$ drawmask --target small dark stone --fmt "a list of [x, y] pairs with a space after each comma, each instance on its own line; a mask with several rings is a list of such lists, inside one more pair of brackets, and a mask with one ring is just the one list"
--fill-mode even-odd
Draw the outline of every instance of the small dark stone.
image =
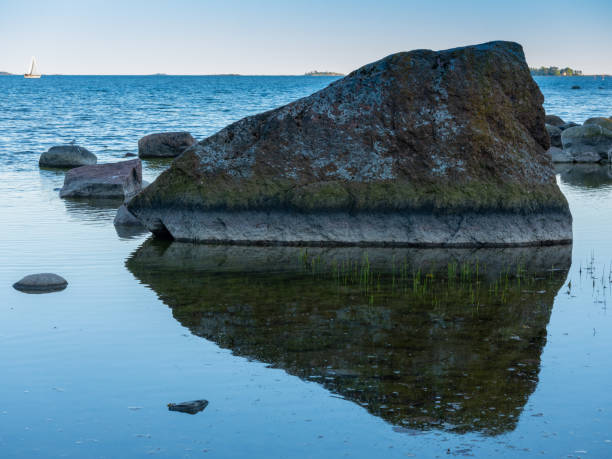
[[578, 85], [574, 85], [570, 88], [576, 90], [578, 89], [580, 89], [582, 88]]
[[128, 157], [136, 157], [137, 155], [133, 153], [127, 153], [123, 156], [127, 158]]
[[192, 415], [204, 410], [207, 406], [209, 401], [201, 399], [203, 400], [198, 400], [186, 402], [176, 404], [172, 403], [169, 403], [168, 406], [169, 411], [177, 411], [187, 413]]

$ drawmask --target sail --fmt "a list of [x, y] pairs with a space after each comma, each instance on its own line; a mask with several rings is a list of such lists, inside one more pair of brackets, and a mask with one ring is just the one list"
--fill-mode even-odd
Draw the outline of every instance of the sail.
[[40, 75], [40, 74], [37, 67], [36, 60], [34, 56], [32, 56], [30, 65], [29, 70], [27, 74], [30, 75]]

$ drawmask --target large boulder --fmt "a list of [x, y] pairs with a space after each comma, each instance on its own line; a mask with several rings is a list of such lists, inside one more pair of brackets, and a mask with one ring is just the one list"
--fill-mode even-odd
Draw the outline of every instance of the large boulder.
[[552, 126], [559, 127], [565, 124], [566, 124], [564, 120], [558, 116], [556, 115], [546, 115], [545, 118], [545, 123]]
[[47, 152], [42, 153], [39, 159], [39, 166], [46, 167], [76, 167], [88, 165], [95, 165], [97, 162], [97, 156], [85, 148], [75, 145], [52, 146]]
[[72, 169], [66, 173], [63, 186], [60, 191], [60, 197], [89, 198], [117, 198], [128, 199], [142, 190], [142, 165], [139, 159], [121, 162], [81, 167]]
[[550, 141], [551, 146], [553, 147], [562, 148], [562, 144], [561, 137], [562, 130], [558, 127], [552, 125], [546, 124], [546, 129], [549, 135]]
[[166, 133], [157, 133], [148, 135], [140, 139], [138, 143], [138, 156], [143, 158], [176, 157], [182, 153], [187, 148], [193, 145], [196, 141], [189, 132], [168, 132]]
[[584, 123], [584, 125], [597, 125], [605, 129], [612, 131], [612, 118], [598, 117], [588, 118]]
[[453, 245], [457, 246], [545, 244], [572, 240], [569, 206], [556, 184], [550, 156], [542, 94], [530, 75], [521, 46], [510, 42], [493, 42], [438, 52], [423, 50], [394, 54], [359, 69], [317, 93], [274, 110], [240, 120], [186, 150], [154, 183], [128, 203], [128, 209], [155, 234], [180, 240], [230, 243]]
[[608, 155], [612, 147], [612, 130], [608, 130], [601, 126], [593, 123], [574, 127], [564, 130], [561, 137], [564, 151], [565, 150], [574, 156], [584, 153], [595, 153], [599, 155], [601, 160], [608, 160]]

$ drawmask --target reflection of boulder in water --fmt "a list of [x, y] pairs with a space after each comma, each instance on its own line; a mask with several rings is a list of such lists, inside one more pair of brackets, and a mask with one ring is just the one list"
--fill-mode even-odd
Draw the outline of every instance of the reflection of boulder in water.
[[556, 164], [555, 169], [556, 173], [560, 174], [562, 182], [581, 188], [597, 188], [612, 185], [612, 168], [607, 164], [603, 165], [599, 164]]
[[[305, 379], [318, 382], [331, 391], [366, 407], [368, 411], [394, 424], [410, 429], [436, 428], [497, 434], [512, 430], [538, 380], [539, 364], [554, 297], [565, 279], [570, 262], [571, 246], [487, 250], [367, 249], [307, 249], [291, 247], [224, 247], [148, 241], [127, 260], [127, 268], [172, 308], [174, 317], [194, 333], [232, 350], [236, 355], [257, 359]], [[415, 266], [428, 264], [426, 268], [420, 271]]]

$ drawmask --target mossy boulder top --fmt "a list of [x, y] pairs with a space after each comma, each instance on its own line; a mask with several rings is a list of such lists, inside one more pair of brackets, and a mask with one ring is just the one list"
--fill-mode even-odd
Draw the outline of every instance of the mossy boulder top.
[[318, 92], [276, 109], [240, 120], [187, 149], [146, 191], [138, 195], [128, 206], [134, 214], [147, 221], [164, 220], [155, 211], [177, 212], [181, 209], [202, 212], [278, 211], [307, 214], [322, 212], [346, 212], [351, 213], [414, 211], [456, 215], [467, 211], [529, 213], [552, 210], [569, 216], [567, 202], [557, 187], [550, 157], [546, 154], [550, 141], [546, 130], [542, 94], [531, 76], [520, 45], [512, 42], [492, 42], [442, 51], [420, 50], [398, 53], [362, 67]]

